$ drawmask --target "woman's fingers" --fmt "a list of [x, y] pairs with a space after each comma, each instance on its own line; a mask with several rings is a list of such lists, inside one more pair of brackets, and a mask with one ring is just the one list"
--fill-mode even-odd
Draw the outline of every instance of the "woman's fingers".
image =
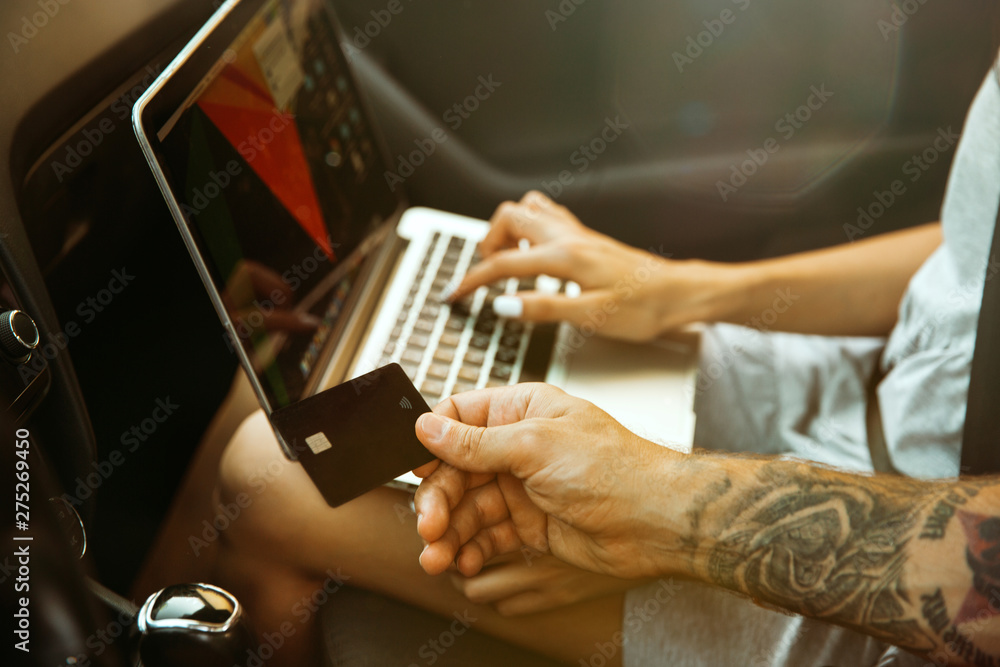
[[549, 322], [564, 321], [577, 325], [582, 325], [588, 321], [596, 327], [602, 326], [607, 319], [609, 311], [617, 311], [617, 302], [608, 290], [593, 290], [584, 293], [577, 297], [570, 297], [563, 294], [549, 294], [541, 292], [519, 292], [514, 295], [502, 295], [494, 299], [493, 308], [498, 316], [534, 322]]
[[290, 285], [274, 270], [258, 262], [250, 260], [243, 260], [241, 267], [246, 270], [256, 295], [276, 300], [280, 299], [277, 303], [283, 303], [287, 301], [292, 301], [293, 291]]
[[[257, 308], [249, 308], [245, 309], [230, 309], [230, 317], [248, 330], [252, 331], [261, 326], [265, 331], [282, 331], [294, 333], [309, 333], [314, 331], [323, 323], [319, 318], [309, 313], [287, 310], [275, 309], [265, 312]], [[255, 327], [253, 323], [256, 318], [259, 322]]]
[[530, 590], [535, 590], [544, 583], [549, 574], [541, 567], [533, 568], [526, 564], [525, 559], [516, 552], [510, 562], [497, 565], [490, 564], [478, 574], [472, 576], [452, 575], [452, 581], [456, 588], [471, 601], [478, 604], [490, 604]]
[[528, 191], [519, 202], [506, 201], [498, 207], [490, 219], [491, 228], [479, 245], [480, 253], [485, 257], [503, 248], [515, 247], [520, 239], [526, 239], [534, 245], [550, 237], [552, 226], [570, 221], [579, 225], [577, 220], [567, 211], [553, 202], [543, 194], [537, 191]]
[[565, 605], [563, 601], [543, 592], [532, 590], [517, 594], [496, 602], [493, 606], [501, 616], [518, 616], [550, 610]]
[[573, 279], [571, 272], [576, 268], [564, 250], [552, 243], [533, 247], [524, 250], [516, 249], [499, 251], [470, 267], [462, 281], [447, 297], [448, 301], [453, 302], [466, 296], [479, 287], [512, 277], [531, 277], [544, 274], [566, 279]]

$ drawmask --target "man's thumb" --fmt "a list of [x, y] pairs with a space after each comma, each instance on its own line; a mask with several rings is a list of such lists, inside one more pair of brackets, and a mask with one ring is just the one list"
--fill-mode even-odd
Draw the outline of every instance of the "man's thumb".
[[416, 431], [419, 439], [434, 455], [457, 468], [470, 472], [506, 472], [510, 467], [502, 447], [501, 438], [496, 438], [496, 432], [504, 427], [488, 428], [471, 426], [433, 413], [426, 413], [417, 418]]

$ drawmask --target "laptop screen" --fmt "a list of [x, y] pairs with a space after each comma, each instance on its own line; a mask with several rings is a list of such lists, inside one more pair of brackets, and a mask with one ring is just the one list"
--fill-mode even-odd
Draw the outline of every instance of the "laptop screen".
[[303, 397], [310, 377], [352, 294], [373, 232], [392, 216], [398, 204], [383, 175], [386, 171], [379, 148], [339, 46], [331, 16], [320, 0], [268, 0], [241, 28], [183, 102], [157, 130], [165, 171], [235, 328], [237, 340], [229, 343], [244, 346], [273, 410]]

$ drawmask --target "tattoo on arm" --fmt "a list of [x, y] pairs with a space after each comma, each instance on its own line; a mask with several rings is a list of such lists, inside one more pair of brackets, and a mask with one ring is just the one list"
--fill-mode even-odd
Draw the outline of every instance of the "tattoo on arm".
[[804, 479], [775, 489], [740, 513], [711, 555], [709, 564], [710, 576], [719, 585], [746, 591], [749, 595], [815, 618], [836, 617], [853, 625], [864, 626], [886, 640], [926, 649], [934, 644], [920, 632], [919, 624], [903, 614], [911, 600], [901, 581], [905, 549], [914, 525], [913, 508], [858, 487]]
[[923, 539], [943, 539], [948, 523], [955, 513], [957, 507], [967, 502], [967, 497], [974, 497], [978, 492], [978, 488], [970, 487], [966, 489], [958, 489], [948, 492], [944, 498], [940, 499], [926, 519], [919, 537]]
[[[994, 665], [959, 629], [964, 621], [982, 617], [984, 608], [1000, 615], [1000, 517], [971, 514], [961, 509], [977, 493], [981, 483], [958, 484], [943, 492], [928, 494], [926, 485], [912, 480], [872, 478], [864, 485], [805, 467], [778, 467], [779, 461], [760, 470], [763, 490], [731, 512], [721, 524], [726, 526], [708, 556], [708, 574], [713, 583], [748, 594], [756, 601], [770, 603], [805, 615], [855, 627], [886, 641], [917, 651], [929, 651], [943, 643], [973, 664]], [[949, 614], [941, 590], [914, 598], [902, 577], [912, 541], [941, 540], [952, 517], [957, 516], [968, 541], [967, 557], [974, 585], [954, 618]]]

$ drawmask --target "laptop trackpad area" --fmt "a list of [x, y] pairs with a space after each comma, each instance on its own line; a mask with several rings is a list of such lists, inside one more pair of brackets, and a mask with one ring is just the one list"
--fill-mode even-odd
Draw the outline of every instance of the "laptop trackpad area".
[[642, 344], [611, 340], [595, 336], [585, 337], [564, 325], [558, 339], [547, 381], [560, 387], [571, 394], [588, 400], [607, 412], [625, 426], [642, 437], [686, 451], [690, 450], [693, 439], [695, 422], [693, 407], [697, 377], [698, 337], [697, 333], [686, 333]]

